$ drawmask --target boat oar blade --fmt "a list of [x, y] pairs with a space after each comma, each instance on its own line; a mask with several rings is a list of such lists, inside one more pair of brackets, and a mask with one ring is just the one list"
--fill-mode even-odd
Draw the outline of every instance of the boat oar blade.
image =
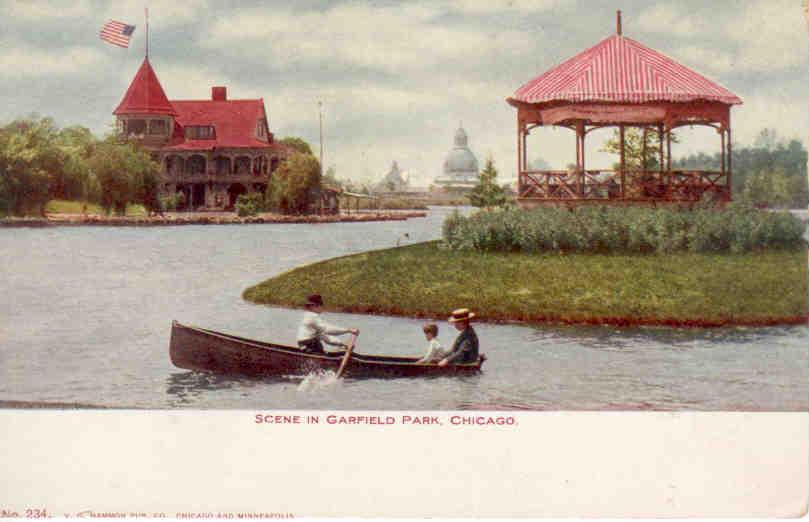
[[353, 351], [356, 341], [357, 336], [355, 333], [352, 337], [346, 350], [346, 352], [342, 360], [336, 376], [337, 379], [341, 378], [343, 374]]

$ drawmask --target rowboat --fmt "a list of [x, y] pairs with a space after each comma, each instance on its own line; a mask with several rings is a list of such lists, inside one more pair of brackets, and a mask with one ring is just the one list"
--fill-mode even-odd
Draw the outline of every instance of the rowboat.
[[[326, 354], [312, 354], [303, 352], [296, 347], [248, 339], [228, 334], [186, 325], [173, 320], [170, 343], [170, 357], [173, 364], [179, 368], [217, 373], [277, 377], [306, 375], [314, 371], [324, 370], [339, 371], [346, 351], [331, 352]], [[352, 352], [344, 367], [343, 376], [357, 378], [418, 377], [468, 375], [480, 372], [486, 357], [482, 353], [476, 363], [439, 366], [434, 363], [418, 363], [418, 358], [389, 356], [369, 355]]]

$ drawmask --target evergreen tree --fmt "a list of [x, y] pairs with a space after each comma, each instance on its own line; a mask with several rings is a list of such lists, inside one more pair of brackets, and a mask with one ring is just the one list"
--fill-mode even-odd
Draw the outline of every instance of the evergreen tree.
[[485, 208], [500, 207], [505, 205], [507, 200], [503, 188], [497, 182], [497, 177], [498, 173], [491, 156], [487, 158], [485, 166], [483, 170], [480, 174], [480, 181], [467, 196], [473, 206]]

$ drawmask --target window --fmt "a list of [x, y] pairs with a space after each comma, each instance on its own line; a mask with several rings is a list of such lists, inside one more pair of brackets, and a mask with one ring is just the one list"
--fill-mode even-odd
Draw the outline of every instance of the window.
[[266, 120], [262, 118], [258, 120], [256, 133], [257, 137], [261, 138], [265, 138], [266, 136]]
[[214, 130], [213, 126], [188, 126], [185, 130], [185, 137], [188, 139], [214, 139]]
[[150, 120], [149, 125], [149, 135], [165, 135], [167, 127], [165, 120], [159, 119], [161, 120]]
[[126, 121], [126, 135], [144, 135], [146, 132], [146, 121], [141, 119], [132, 119]]

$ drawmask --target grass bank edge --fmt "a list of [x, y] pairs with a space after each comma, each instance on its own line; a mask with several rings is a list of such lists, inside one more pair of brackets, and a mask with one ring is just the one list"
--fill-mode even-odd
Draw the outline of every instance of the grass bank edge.
[[[805, 324], [809, 322], [806, 249], [771, 250], [741, 254], [703, 254], [691, 253], [665, 254], [533, 254], [460, 252], [440, 249], [438, 241], [336, 257], [294, 268], [246, 289], [242, 295], [245, 300], [257, 304], [297, 308], [308, 291], [324, 293], [329, 311], [444, 320], [449, 309], [463, 305], [475, 308], [484, 322], [531, 324], [653, 325], [679, 327], [760, 326]], [[504, 265], [521, 264], [516, 270], [522, 277], [536, 277], [536, 271], [519, 272], [527, 267], [534, 269], [548, 261], [555, 270], [566, 265], [567, 275], [562, 276], [563, 284], [549, 290], [558, 294], [561, 306], [555, 301], [511, 303], [545, 287], [521, 287], [525, 292], [509, 297], [517, 283]], [[458, 270], [424, 274], [422, 265], [412, 274], [407, 268], [414, 255], [428, 264], [442, 258], [450, 264], [470, 258], [490, 272], [484, 276], [458, 280]], [[609, 285], [589, 285], [589, 279], [603, 274], [580, 271], [594, 266], [602, 272], [628, 260], [634, 262]], [[443, 293], [459, 294], [458, 284], [461, 280], [474, 286], [472, 293], [453, 302], [434, 298], [433, 286], [437, 283]], [[705, 273], [695, 277], [688, 267], [676, 266], [677, 261], [700, 261]], [[718, 295], [700, 293], [700, 280], [709, 281]], [[711, 269], [723, 271], [729, 265], [735, 272], [723, 273], [717, 288]], [[605, 307], [593, 306], [594, 301], [609, 300], [613, 291], [621, 295]], [[390, 291], [399, 295], [399, 299], [380, 299], [380, 294]], [[579, 294], [583, 297], [582, 306], [572, 306]], [[577, 285], [565, 279], [583, 279], [587, 281]], [[656, 308], [648, 303], [658, 301], [666, 305]], [[421, 274], [431, 281], [419, 282]], [[721, 281], [728, 282], [727, 288], [721, 288]], [[500, 263], [505, 257], [514, 263]], [[767, 277], [756, 280], [765, 270]], [[643, 285], [651, 282], [651, 291]]]

